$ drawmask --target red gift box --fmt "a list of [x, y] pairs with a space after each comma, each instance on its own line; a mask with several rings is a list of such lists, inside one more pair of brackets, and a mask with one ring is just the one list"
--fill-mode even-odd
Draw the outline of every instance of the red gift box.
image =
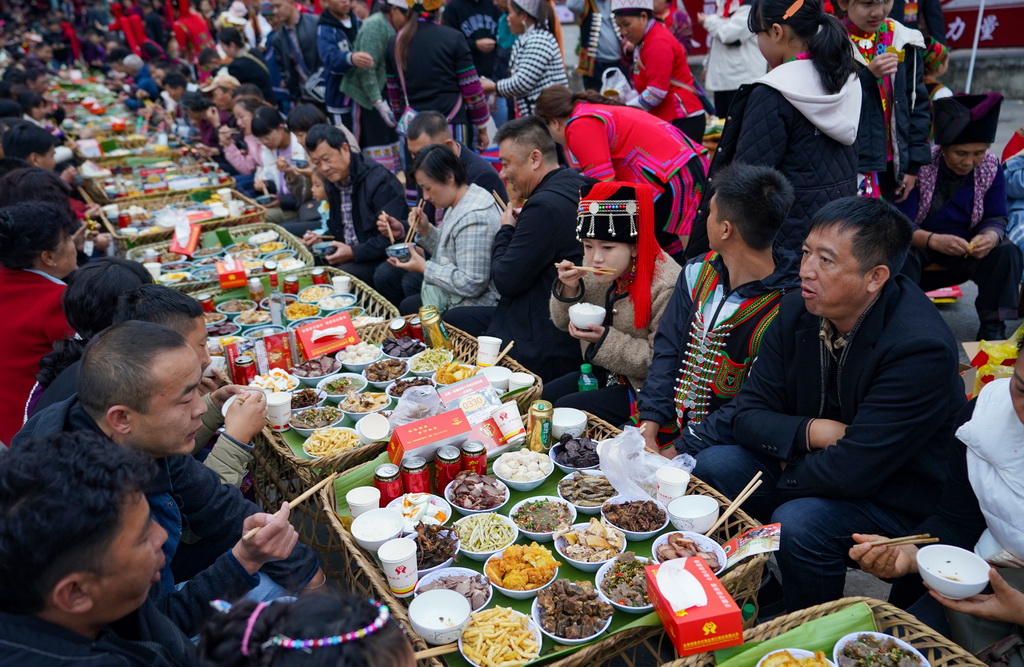
[[[353, 324], [349, 313], [344, 311], [298, 328], [295, 333], [305, 359], [313, 359], [328, 354], [334, 353], [351, 345], [359, 343], [360, 339]], [[337, 335], [318, 337], [314, 342], [314, 333], [329, 329], [338, 329]]]
[[229, 289], [237, 287], [242, 287], [247, 285], [247, 278], [244, 263], [229, 256], [226, 260], [216, 262], [216, 272], [221, 289]]
[[398, 465], [408, 455], [423, 456], [428, 462], [433, 460], [436, 452], [440, 447], [448, 445], [459, 445], [467, 440], [472, 427], [461, 409], [456, 409], [394, 428], [388, 447], [389, 460]]

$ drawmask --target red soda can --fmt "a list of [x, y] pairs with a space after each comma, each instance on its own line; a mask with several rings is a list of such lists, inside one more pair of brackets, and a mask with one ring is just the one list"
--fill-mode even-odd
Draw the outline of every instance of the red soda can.
[[434, 467], [433, 493], [437, 495], [443, 495], [446, 487], [458, 474], [461, 470], [461, 463], [460, 452], [458, 448], [453, 446], [445, 446], [438, 449], [435, 454]]
[[403, 487], [402, 478], [399, 467], [392, 463], [387, 463], [379, 466], [375, 469], [373, 486], [378, 489], [381, 494], [379, 506], [382, 508], [395, 499], [403, 496]]
[[461, 470], [485, 476], [487, 465], [486, 448], [482, 442], [474, 440], [468, 440], [462, 445], [461, 462]]
[[402, 482], [406, 493], [430, 493], [430, 475], [426, 460], [422, 457], [418, 456], [408, 456], [403, 459], [401, 467], [401, 472]]
[[200, 303], [205, 313], [211, 313], [215, 312], [215, 306], [212, 293], [203, 293], [196, 296], [196, 300]]
[[131, 226], [131, 216], [126, 212], [121, 212], [117, 219], [117, 224], [119, 228], [125, 228]]
[[420, 341], [424, 341], [422, 326], [420, 316], [414, 316], [409, 321], [408, 328], [406, 334], [407, 335]]
[[399, 317], [391, 320], [388, 327], [390, 337], [397, 339], [409, 335], [407, 322], [404, 318]]
[[284, 278], [283, 285], [283, 292], [286, 294], [298, 295], [299, 291], [299, 280], [297, 276], [289, 275]]
[[328, 284], [329, 281], [324, 269], [325, 268], [319, 267], [311, 271], [312, 282], [317, 285]]
[[248, 354], [241, 355], [235, 359], [234, 366], [234, 379], [236, 384], [246, 386], [250, 384], [257, 376], [258, 372], [254, 357]]

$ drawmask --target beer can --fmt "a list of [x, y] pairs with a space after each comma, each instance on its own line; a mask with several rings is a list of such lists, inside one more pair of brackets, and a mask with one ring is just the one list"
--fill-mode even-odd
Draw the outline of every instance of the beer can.
[[409, 319], [408, 334], [409, 336], [422, 342], [424, 339], [420, 316], [415, 316]]
[[283, 285], [283, 293], [288, 294], [297, 295], [299, 292], [299, 280], [297, 276], [289, 275], [284, 278]]
[[380, 492], [380, 507], [386, 507], [388, 503], [403, 495], [403, 484], [399, 466], [392, 463], [380, 464], [375, 470], [373, 484]]
[[486, 449], [482, 442], [474, 440], [468, 440], [462, 445], [461, 464], [461, 471], [467, 471], [485, 476], [487, 464]]
[[423, 341], [430, 348], [436, 348], [451, 349], [451, 344], [445, 327], [436, 309], [429, 309], [426, 307], [420, 309], [420, 315], [423, 337]]
[[330, 283], [323, 267], [317, 267], [312, 270], [310, 274], [312, 279], [313, 284], [320, 285]]
[[408, 324], [405, 318], [398, 317], [391, 320], [388, 325], [389, 335], [394, 338], [397, 339], [408, 335]]
[[215, 312], [215, 306], [212, 293], [202, 293], [196, 296], [196, 300], [200, 303], [205, 313], [211, 313]]
[[430, 493], [430, 474], [425, 458], [418, 456], [407, 456], [402, 460], [401, 471], [402, 483], [406, 493]]
[[445, 446], [438, 449], [435, 454], [434, 467], [433, 493], [437, 495], [443, 495], [445, 489], [450, 482], [454, 480], [461, 470], [461, 458], [459, 449], [453, 446]]
[[236, 384], [244, 386], [248, 385], [257, 377], [258, 373], [254, 357], [249, 354], [239, 356], [235, 359], [234, 366], [234, 379]]
[[537, 452], [547, 452], [549, 448], [554, 410], [552, 403], [540, 400], [531, 404], [528, 413], [528, 432], [527, 447], [531, 450]]

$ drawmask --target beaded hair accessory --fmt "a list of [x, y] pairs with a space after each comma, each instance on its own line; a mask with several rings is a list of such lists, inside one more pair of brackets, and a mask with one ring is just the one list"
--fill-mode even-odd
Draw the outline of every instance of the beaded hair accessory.
[[369, 625], [354, 631], [339, 635], [313, 639], [294, 639], [281, 635], [276, 635], [265, 642], [262, 646], [263, 650], [276, 646], [286, 649], [310, 650], [316, 648], [335, 646], [345, 643], [362, 639], [382, 629], [390, 619], [390, 611], [388, 606], [370, 598], [369, 602], [375, 606], [379, 611], [377, 618]]
[[581, 201], [578, 211], [576, 232], [577, 240], [581, 240], [581, 236], [587, 216], [589, 216], [589, 227], [585, 235], [592, 238], [596, 234], [595, 227], [599, 216], [608, 216], [608, 228], [607, 232], [611, 237], [616, 237], [615, 222], [614, 217], [629, 216], [629, 236], [632, 240], [638, 234], [636, 225], [637, 203], [634, 199], [629, 200], [601, 200]]

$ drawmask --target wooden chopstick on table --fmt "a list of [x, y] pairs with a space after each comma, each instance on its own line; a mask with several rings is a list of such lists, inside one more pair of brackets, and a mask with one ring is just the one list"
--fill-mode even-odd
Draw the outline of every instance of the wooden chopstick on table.
[[917, 535], [898, 537], [879, 540], [869, 543], [871, 547], [880, 546], [900, 546], [935, 543], [939, 541], [939, 538], [929, 536], [931, 535], [926, 533]]
[[[307, 490], [293, 500], [289, 502], [289, 510], [298, 505], [310, 497], [315, 493], [338, 477], [339, 472], [335, 472], [323, 480]], [[253, 537], [263, 526], [256, 526], [248, 531], [243, 535], [242, 539], [247, 541]]]
[[737, 496], [735, 500], [721, 514], [718, 519], [706, 533], [705, 531], [705, 535], [710, 536], [743, 504], [762, 483], [761, 478], [763, 472], [759, 471], [757, 473]]
[[494, 362], [490, 365], [496, 366], [507, 354], [514, 345], [514, 340], [510, 340], [509, 342], [496, 358]]
[[459, 650], [457, 642], [415, 652], [414, 655], [414, 659], [418, 661], [423, 659], [445, 655], [457, 652]]

